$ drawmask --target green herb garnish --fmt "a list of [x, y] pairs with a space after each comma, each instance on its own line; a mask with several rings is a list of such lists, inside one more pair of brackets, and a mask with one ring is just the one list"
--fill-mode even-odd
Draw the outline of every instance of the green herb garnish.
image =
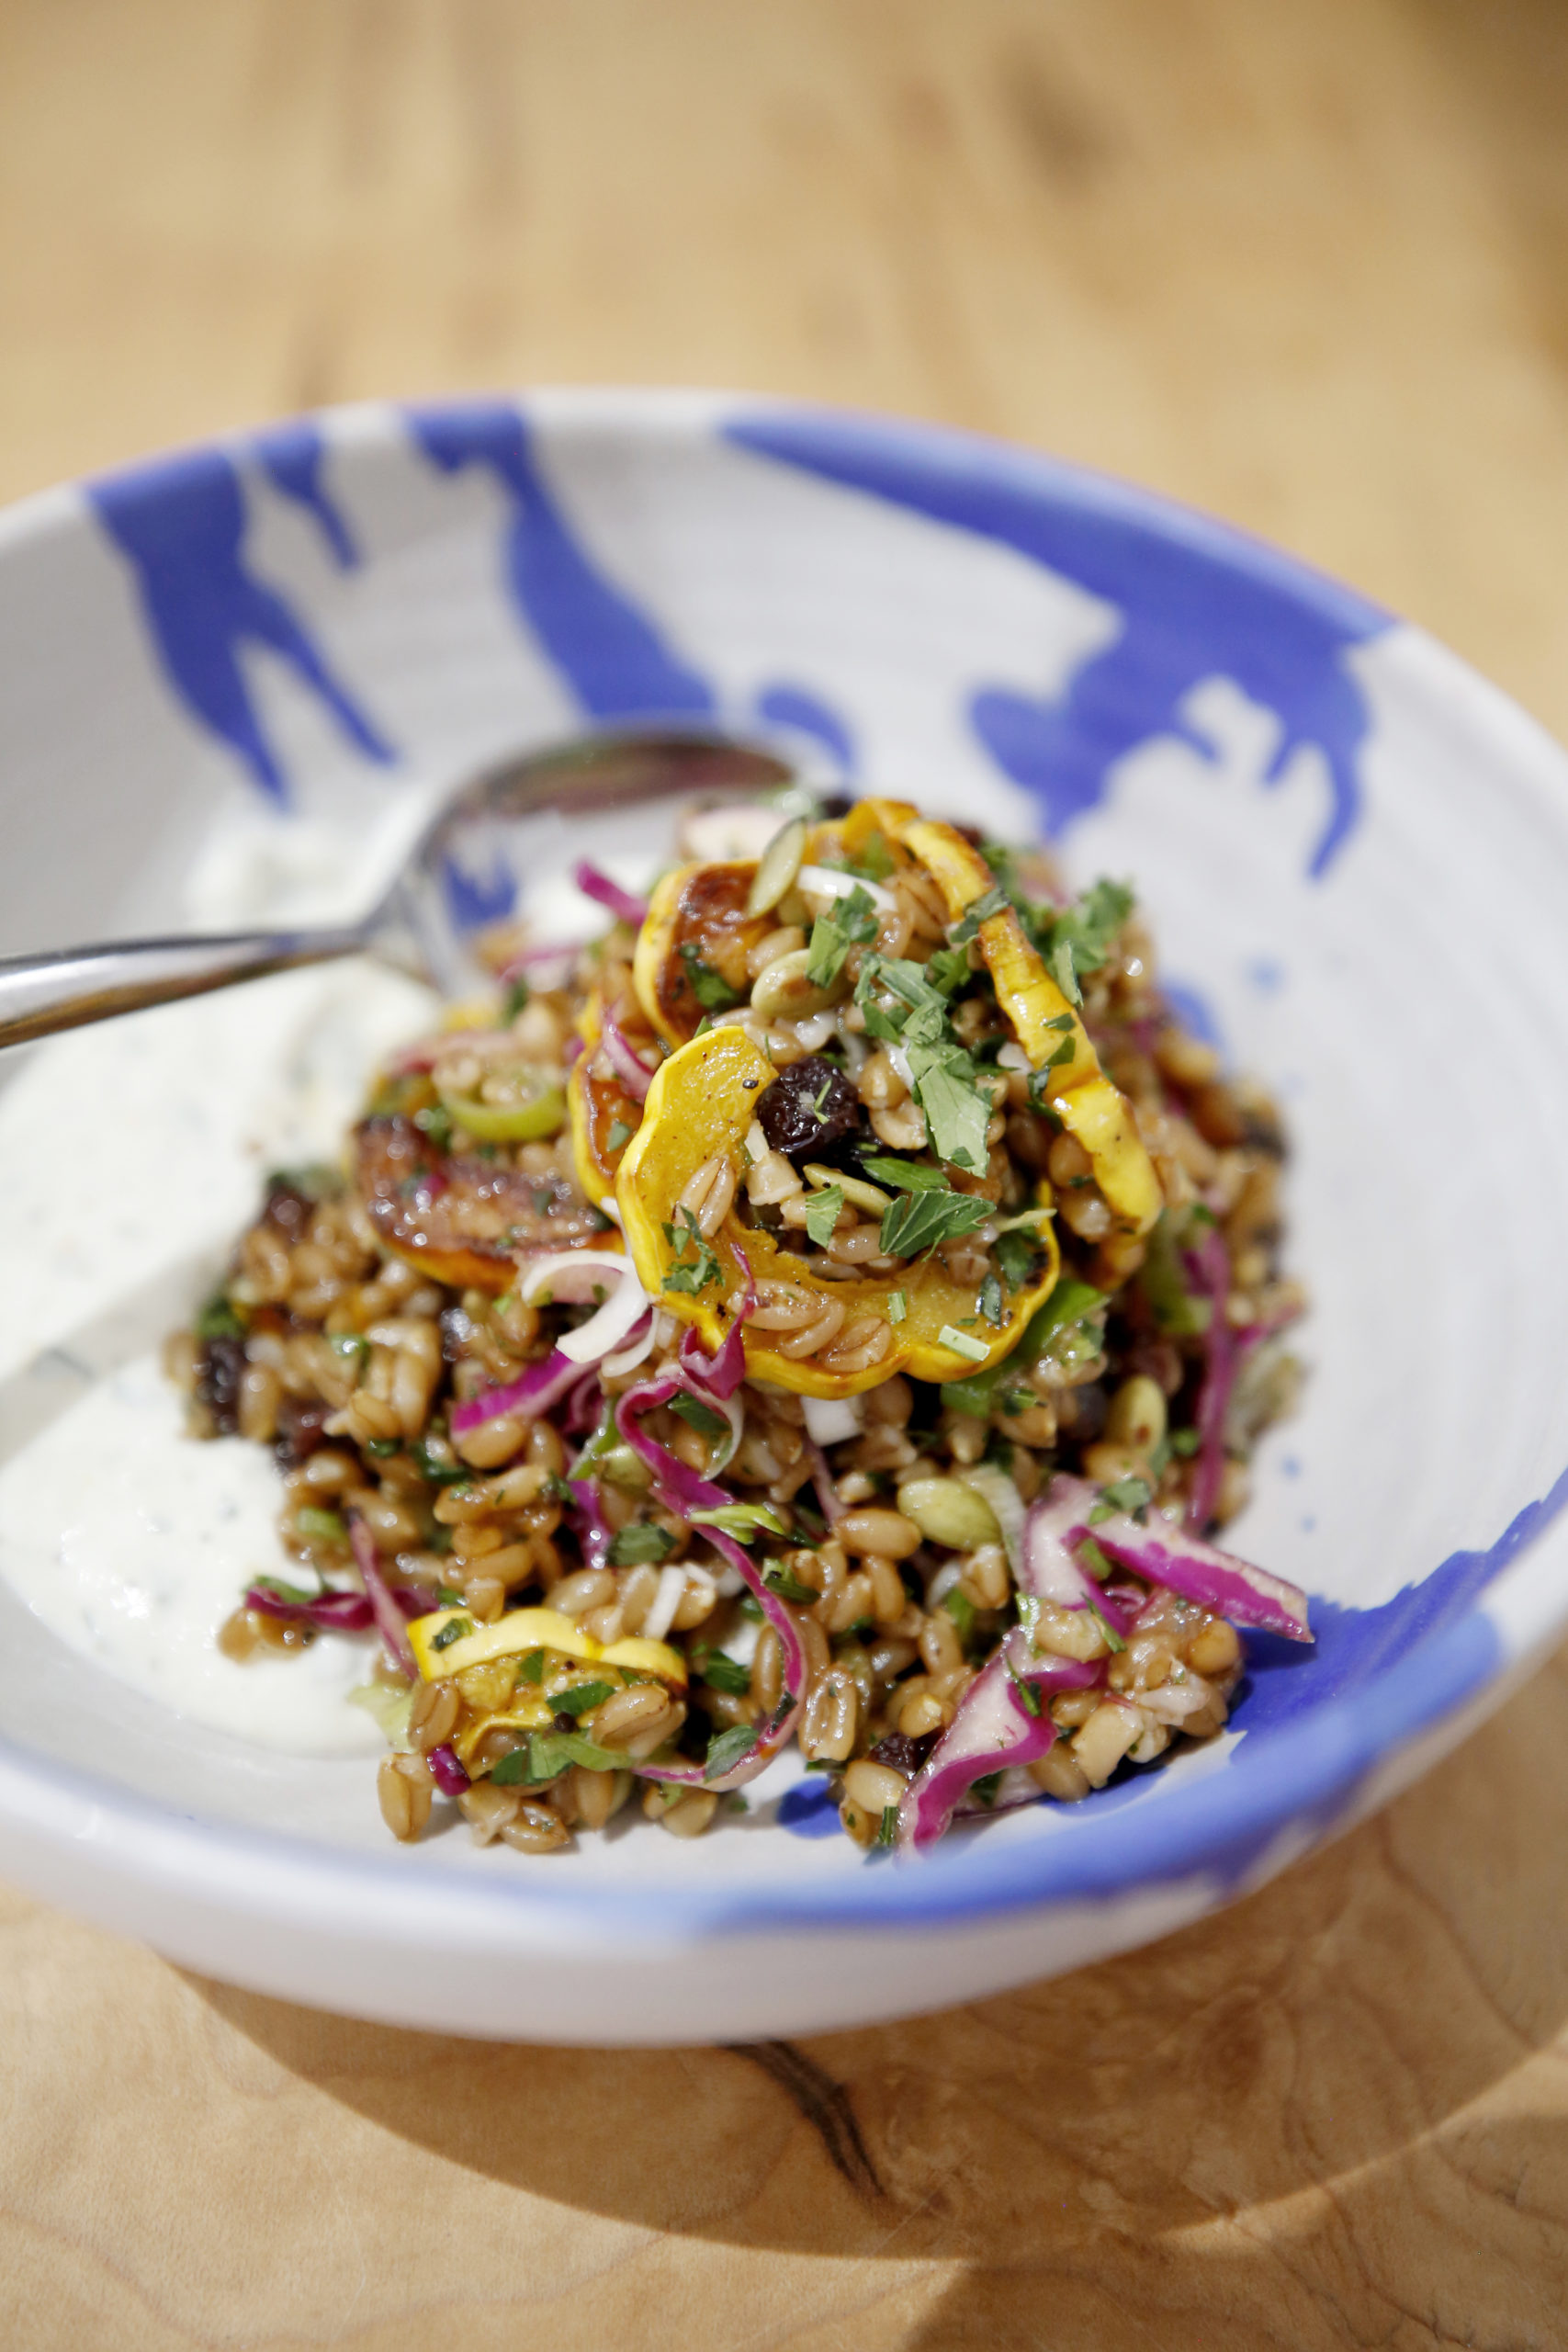
[[634, 1128], [617, 1116], [612, 1123], [606, 1134], [605, 1148], [610, 1154], [619, 1152], [630, 1140], [635, 1132]]
[[884, 1807], [874, 1843], [880, 1847], [890, 1848], [897, 1843], [899, 1806], [895, 1804]]
[[880, 920], [872, 899], [859, 887], [846, 898], [835, 901], [833, 908], [816, 920], [808, 947], [807, 979], [816, 988], [828, 988], [838, 978], [852, 944], [867, 944], [875, 938]]
[[430, 1645], [433, 1651], [440, 1652], [472, 1634], [474, 1629], [471, 1620], [467, 1617], [457, 1617], [448, 1622], [432, 1640]]
[[812, 1605], [821, 1598], [820, 1594], [803, 1583], [781, 1565], [773, 1564], [763, 1569], [763, 1581], [770, 1592], [786, 1601], [800, 1605]]
[[742, 1001], [739, 993], [721, 975], [704, 960], [695, 945], [690, 942], [681, 942], [678, 951], [685, 968], [688, 983], [699, 1004], [708, 1012], [728, 1010]]
[[246, 1327], [231, 1303], [223, 1288], [218, 1288], [197, 1315], [194, 1325], [195, 1335], [203, 1340], [243, 1337]]
[[1088, 1514], [1088, 1523], [1091, 1527], [1118, 1515], [1128, 1514], [1141, 1520], [1153, 1498], [1153, 1489], [1148, 1480], [1133, 1474], [1102, 1487], [1099, 1498]]
[[730, 1424], [725, 1416], [689, 1393], [680, 1392], [669, 1400], [670, 1408], [700, 1434], [711, 1441], [730, 1434]]
[[662, 1563], [676, 1547], [676, 1539], [661, 1527], [649, 1523], [638, 1523], [621, 1528], [613, 1538], [607, 1553], [607, 1564], [615, 1567]]
[[604, 1681], [591, 1681], [570, 1686], [552, 1695], [548, 1703], [555, 1712], [578, 1716], [592, 1710], [611, 1695], [617, 1686]]
[[[675, 1260], [661, 1282], [663, 1291], [696, 1295], [713, 1283], [722, 1283], [722, 1271], [718, 1259], [703, 1234], [693, 1210], [682, 1205], [677, 1212], [678, 1222], [664, 1223], [662, 1229]], [[679, 1221], [683, 1221], [685, 1231], [682, 1232]]]
[[709, 1650], [696, 1654], [699, 1678], [706, 1686], [728, 1695], [743, 1697], [750, 1690], [750, 1670], [745, 1665], [720, 1650]]
[[912, 1258], [945, 1240], [971, 1232], [993, 1213], [993, 1204], [982, 1197], [957, 1193], [944, 1188], [939, 1191], [924, 1190], [904, 1195], [883, 1213], [878, 1244], [885, 1254]]
[[343, 1518], [337, 1512], [304, 1506], [297, 1510], [294, 1517], [294, 1526], [297, 1532], [306, 1543], [346, 1545], [349, 1541], [348, 1529]]
[[750, 1725], [736, 1725], [716, 1735], [710, 1742], [704, 1768], [704, 1780], [710, 1781], [722, 1776], [743, 1759], [757, 1746], [757, 1733]]
[[845, 1199], [842, 1186], [829, 1185], [817, 1192], [806, 1205], [805, 1227], [809, 1238], [819, 1247], [825, 1247], [833, 1235]]

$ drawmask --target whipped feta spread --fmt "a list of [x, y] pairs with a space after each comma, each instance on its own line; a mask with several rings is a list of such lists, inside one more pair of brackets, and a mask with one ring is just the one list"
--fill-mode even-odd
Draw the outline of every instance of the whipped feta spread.
[[160, 1369], [161, 1344], [211, 1289], [273, 1167], [336, 1158], [378, 1060], [432, 1018], [430, 991], [365, 959], [265, 980], [69, 1034], [35, 1049], [0, 1098], [0, 1576], [61, 1640], [177, 1713], [272, 1747], [304, 1753], [375, 1753], [383, 1742], [370, 1717], [346, 1699], [373, 1664], [374, 1636], [322, 1639], [303, 1653], [264, 1653], [239, 1664], [217, 1649], [217, 1632], [255, 1575], [291, 1573], [276, 1532], [280, 1476], [268, 1451], [234, 1437], [201, 1443], [184, 1435], [181, 1400]]

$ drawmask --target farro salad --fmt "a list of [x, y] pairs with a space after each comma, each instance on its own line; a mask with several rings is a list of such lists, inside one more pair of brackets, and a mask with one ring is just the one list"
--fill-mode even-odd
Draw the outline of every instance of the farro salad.
[[339, 1635], [378, 1636], [381, 1656], [359, 1692], [389, 1740], [377, 1787], [387, 1827], [414, 1839], [449, 1799], [481, 1841], [547, 1854], [637, 1804], [673, 1835], [705, 1833], [768, 1763], [794, 1745], [859, 1844], [926, 1849], [955, 1823], [1046, 1797], [1066, 1804], [1223, 1726], [1244, 1665], [1239, 1626], [1310, 1641], [1304, 1596], [1212, 1540], [1245, 1501], [1250, 1448], [1292, 1397], [1296, 1369], [1279, 1341], [1303, 1298], [1279, 1269], [1281, 1137], [1274, 1109], [1173, 1017], [1129, 889], [1105, 879], [1070, 899], [1049, 861], [874, 798], [770, 819], [757, 855], [714, 854], [759, 812], [688, 811], [676, 864], [643, 901], [586, 865], [575, 878], [613, 917], [601, 938], [562, 949], [502, 929], [483, 943], [496, 987], [383, 1068], [342, 1164], [276, 1173], [217, 1295], [167, 1351], [197, 1437], [237, 1433], [276, 1451], [289, 1577], [256, 1578], [218, 1636], [230, 1658], [259, 1658]]

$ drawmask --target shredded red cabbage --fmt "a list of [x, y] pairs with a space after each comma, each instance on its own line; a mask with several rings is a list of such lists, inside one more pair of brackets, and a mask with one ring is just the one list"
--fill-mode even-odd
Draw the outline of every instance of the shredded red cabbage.
[[[364, 1593], [334, 1589], [304, 1601], [292, 1601], [259, 1584], [248, 1588], [243, 1596], [243, 1607], [285, 1622], [307, 1623], [325, 1632], [355, 1633], [367, 1630], [377, 1622], [369, 1598]], [[427, 1592], [418, 1587], [389, 1587], [393, 1599], [407, 1619], [428, 1613], [433, 1604]]]
[[1056, 1734], [1046, 1703], [1052, 1690], [1092, 1688], [1103, 1679], [1104, 1665], [1033, 1655], [1022, 1628], [1013, 1627], [963, 1695], [952, 1724], [908, 1789], [899, 1809], [898, 1841], [902, 1847], [923, 1850], [945, 1833], [963, 1797], [975, 1781], [994, 1772], [1026, 1766], [1049, 1751]]
[[612, 1536], [602, 1509], [598, 1481], [592, 1477], [580, 1477], [567, 1482], [573, 1499], [573, 1523], [585, 1565], [593, 1570], [606, 1566]]
[[710, 1357], [703, 1352], [695, 1330], [689, 1327], [682, 1338], [679, 1361], [682, 1369], [692, 1380], [722, 1402], [728, 1402], [745, 1377], [744, 1326], [756, 1306], [756, 1290], [750, 1261], [737, 1243], [731, 1250], [745, 1276], [745, 1290], [735, 1306], [729, 1329], [716, 1352]]
[[[1299, 1588], [1152, 1514], [1145, 1525], [1123, 1512], [1089, 1521], [1100, 1499], [1096, 1489], [1087, 1482], [1057, 1475], [1047, 1492], [1047, 1500], [1063, 1510], [1064, 1542], [1074, 1546], [1090, 1535], [1107, 1555], [1150, 1584], [1164, 1587], [1238, 1624], [1258, 1627], [1303, 1642], [1311, 1642], [1307, 1598]], [[1100, 1594], [1098, 1603], [1103, 1612], [1108, 1595]]]
[[805, 1440], [805, 1452], [812, 1466], [812, 1486], [824, 1519], [829, 1529], [846, 1514], [848, 1508], [838, 1496], [834, 1480], [822, 1449], [813, 1439]]
[[[721, 1790], [738, 1788], [759, 1773], [791, 1736], [805, 1693], [805, 1657], [792, 1615], [784, 1603], [768, 1588], [758, 1566], [744, 1549], [719, 1528], [708, 1526], [702, 1532], [744, 1580], [779, 1638], [783, 1657], [783, 1696], [773, 1716], [755, 1727], [755, 1743], [728, 1770], [710, 1779], [707, 1767], [638, 1764], [637, 1770], [645, 1777]], [[655, 1496], [680, 1517], [727, 1508], [735, 1498], [723, 1488], [698, 1476], [640, 1428], [640, 1416], [682, 1392], [702, 1393], [688, 1372], [679, 1369], [626, 1392], [615, 1404], [615, 1419], [620, 1433], [653, 1472]]]
[[1068, 1534], [1077, 1528], [1081, 1514], [1076, 1493], [1061, 1492], [1068, 1483], [1058, 1479], [1030, 1507], [1025, 1521], [1019, 1575], [1021, 1589], [1032, 1597], [1072, 1610], [1101, 1606], [1103, 1596], [1098, 1584], [1079, 1564], [1069, 1545]]
[[589, 861], [580, 861], [573, 870], [573, 879], [578, 888], [635, 930], [639, 930], [648, 913], [648, 902], [627, 891]]
[[454, 1435], [461, 1435], [503, 1415], [514, 1412], [536, 1419], [559, 1402], [574, 1385], [584, 1378], [584, 1368], [558, 1349], [539, 1363], [530, 1366], [515, 1380], [452, 1407], [448, 1423]]
[[616, 1023], [606, 1017], [603, 1024], [601, 1043], [626, 1093], [638, 1102], [646, 1100], [654, 1073], [632, 1046]]
[[413, 1680], [418, 1677], [418, 1668], [406, 1634], [404, 1614], [382, 1576], [371, 1531], [357, 1512], [348, 1515], [350, 1539], [355, 1563], [361, 1574], [377, 1625], [392, 1663]]
[[449, 1744], [444, 1744], [429, 1751], [426, 1760], [442, 1793], [455, 1799], [471, 1785], [469, 1777]]

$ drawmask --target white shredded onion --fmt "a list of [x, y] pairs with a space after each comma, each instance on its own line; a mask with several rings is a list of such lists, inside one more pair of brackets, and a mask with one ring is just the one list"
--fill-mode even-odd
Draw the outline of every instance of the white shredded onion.
[[612, 1377], [620, 1377], [642, 1363], [652, 1351], [655, 1342], [656, 1329], [654, 1317], [649, 1314], [646, 1331], [628, 1347], [604, 1358], [600, 1366], [601, 1372]]
[[660, 1641], [669, 1630], [675, 1612], [685, 1592], [689, 1569], [687, 1564], [671, 1564], [661, 1568], [655, 1595], [638, 1630], [639, 1638]]
[[[594, 1277], [613, 1273], [617, 1286], [586, 1323], [560, 1337], [558, 1351], [574, 1363], [594, 1364], [623, 1345], [638, 1321], [647, 1314], [649, 1318], [649, 1347], [652, 1345], [651, 1303], [625, 1256], [597, 1251], [556, 1252], [531, 1268], [520, 1285], [520, 1295], [527, 1304], [545, 1295], [554, 1302], [583, 1304], [599, 1284]], [[642, 1359], [635, 1353], [630, 1360], [633, 1363]]]
[[807, 1396], [802, 1400], [807, 1429], [811, 1439], [817, 1445], [829, 1445], [860, 1434], [863, 1425], [859, 1397], [824, 1398]]
[[808, 899], [815, 897], [826, 901], [850, 898], [858, 889], [865, 892], [874, 906], [885, 911], [895, 910], [897, 903], [892, 893], [879, 884], [830, 868], [815, 865], [803, 865], [796, 878], [798, 887]]
[[629, 1272], [629, 1262], [623, 1253], [596, 1250], [565, 1250], [552, 1253], [531, 1263], [519, 1284], [519, 1295], [526, 1304], [539, 1303], [541, 1293], [547, 1290], [553, 1303], [585, 1304], [592, 1300], [594, 1288], [604, 1286], [595, 1279], [600, 1273], [610, 1272], [621, 1277]]

